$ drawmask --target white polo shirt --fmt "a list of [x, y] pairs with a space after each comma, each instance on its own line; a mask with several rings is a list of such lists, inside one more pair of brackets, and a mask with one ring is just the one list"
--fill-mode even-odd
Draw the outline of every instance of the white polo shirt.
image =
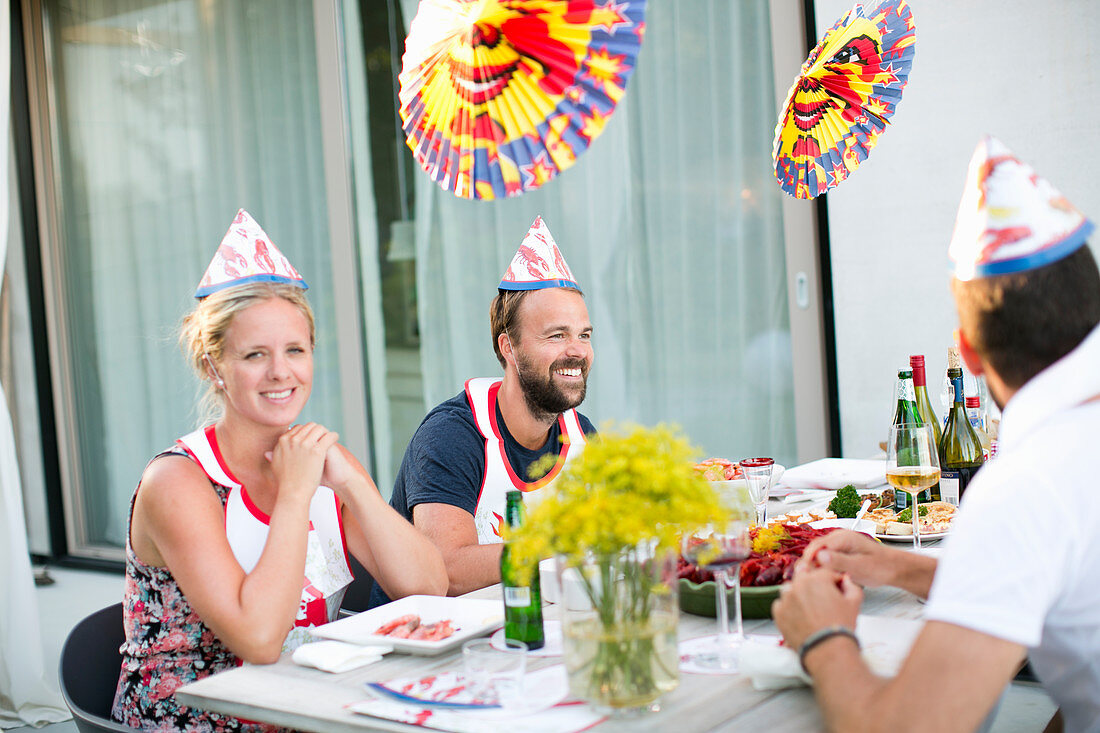
[[1100, 731], [1100, 443], [1096, 440], [1100, 419], [1100, 330], [1097, 326], [1075, 350], [1033, 378], [1011, 398], [1002, 416], [999, 456], [985, 465], [969, 485], [937, 568], [925, 615], [927, 620], [945, 621], [1027, 646], [1032, 666], [1063, 714], [1067, 731]]

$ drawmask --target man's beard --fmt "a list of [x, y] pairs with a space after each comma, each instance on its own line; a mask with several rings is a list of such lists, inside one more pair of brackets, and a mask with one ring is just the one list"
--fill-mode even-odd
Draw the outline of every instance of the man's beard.
[[[537, 418], [543, 419], [554, 418], [564, 412], [581, 404], [585, 398], [588, 367], [587, 361], [581, 359], [562, 359], [552, 364], [547, 374], [541, 375], [532, 367], [530, 361], [517, 353], [517, 376], [529, 411]], [[568, 393], [553, 382], [553, 374], [558, 369], [580, 368], [582, 379], [579, 393]]]

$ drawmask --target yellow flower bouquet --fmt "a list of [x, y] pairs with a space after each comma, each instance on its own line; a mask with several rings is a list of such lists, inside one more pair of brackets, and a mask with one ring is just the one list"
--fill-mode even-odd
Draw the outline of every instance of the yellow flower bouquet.
[[[692, 467], [698, 453], [676, 428], [662, 425], [653, 428], [625, 425], [608, 426], [588, 443], [583, 453], [564, 467], [549, 496], [535, 506], [520, 527], [506, 532], [511, 554], [518, 566], [532, 568], [542, 557], [557, 556], [559, 577], [573, 577], [586, 597], [583, 604], [565, 603], [562, 612], [565, 659], [572, 693], [598, 707], [612, 711], [650, 707], [661, 694], [677, 687], [679, 675], [676, 631], [678, 616], [676, 564], [681, 535], [723, 518], [729, 513], [711, 484]], [[553, 456], [531, 469], [534, 476], [551, 468]]]

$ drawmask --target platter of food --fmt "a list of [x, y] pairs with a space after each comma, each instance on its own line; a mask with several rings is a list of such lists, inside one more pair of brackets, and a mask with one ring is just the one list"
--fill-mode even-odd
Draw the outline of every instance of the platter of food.
[[[909, 510], [896, 514], [891, 507], [883, 507], [867, 514], [865, 518], [875, 523], [874, 536], [882, 540], [909, 543], [913, 542], [912, 531], [912, 516]], [[918, 514], [921, 538], [929, 540], [940, 539], [948, 535], [957, 510], [956, 506], [947, 502], [935, 501], [918, 505]]]
[[378, 645], [392, 645], [395, 651], [424, 656], [436, 655], [457, 647], [466, 640], [486, 634], [503, 624], [503, 608], [500, 600], [492, 600], [413, 595], [312, 629], [311, 633], [316, 637], [341, 641], [363, 646]]
[[[773, 523], [764, 528], [754, 527], [750, 530], [753, 551], [740, 567], [742, 611], [743, 618], [769, 618], [772, 603], [778, 595], [781, 583], [791, 578], [795, 565], [805, 548], [812, 540], [831, 532], [832, 528], [818, 529], [805, 524], [787, 523]], [[680, 558], [678, 567], [681, 609], [688, 613], [707, 616], [716, 616], [716, 594], [713, 574]], [[734, 614], [733, 590], [729, 589], [729, 613]]]

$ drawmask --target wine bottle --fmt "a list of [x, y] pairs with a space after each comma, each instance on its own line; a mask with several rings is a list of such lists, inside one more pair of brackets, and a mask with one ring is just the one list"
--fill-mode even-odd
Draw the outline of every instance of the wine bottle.
[[[921, 355], [911, 355], [909, 361], [913, 377], [915, 400], [918, 412], [923, 422], [933, 426], [934, 438], [938, 447], [942, 435], [939, 421], [934, 412], [927, 391], [926, 380], [925, 357]], [[939, 501], [941, 496], [938, 482], [928, 490], [928, 495], [932, 501]]]
[[[524, 642], [530, 650], [542, 648], [545, 642], [543, 624], [539, 572], [536, 565], [529, 580], [523, 580], [518, 568], [512, 560], [507, 541], [501, 551], [501, 576], [504, 601], [505, 639]], [[507, 491], [506, 498], [505, 521], [509, 528], [517, 528], [522, 522], [523, 507], [521, 491]]]
[[958, 505], [966, 489], [967, 485], [983, 463], [982, 445], [967, 417], [964, 406], [963, 374], [960, 366], [950, 366], [952, 360], [949, 354], [949, 366], [947, 373], [952, 382], [954, 395], [952, 407], [948, 414], [938, 452], [941, 466], [941, 476], [940, 483], [942, 500]]
[[980, 396], [965, 396], [964, 399], [967, 416], [970, 423], [978, 437], [982, 446], [983, 456], [983, 460], [989, 460], [991, 450], [990, 439], [985, 429], [984, 418], [982, 409]]
[[[915, 391], [912, 370], [903, 370], [898, 371], [898, 380], [896, 388], [896, 406], [893, 421], [894, 425], [905, 423], [924, 424], [916, 405]], [[909, 495], [901, 491], [895, 491], [895, 511], [900, 512], [909, 506]], [[929, 492], [925, 491], [919, 495], [918, 500], [925, 502], [929, 501]], [[900, 465], [907, 465], [905, 456], [899, 453], [898, 460]]]

